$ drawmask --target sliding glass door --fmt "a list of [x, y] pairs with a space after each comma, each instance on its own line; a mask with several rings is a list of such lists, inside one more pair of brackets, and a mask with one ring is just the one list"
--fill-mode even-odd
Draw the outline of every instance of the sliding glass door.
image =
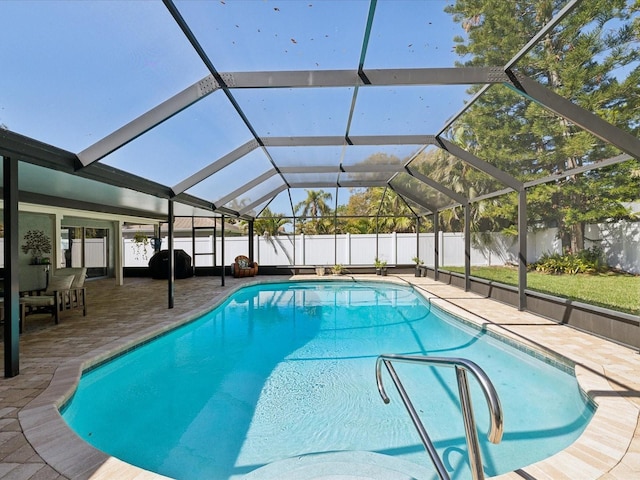
[[63, 254], [61, 262], [60, 268], [81, 267], [87, 267], [87, 278], [103, 277], [108, 275], [109, 247], [108, 229], [83, 227], [63, 227], [61, 235], [61, 245]]

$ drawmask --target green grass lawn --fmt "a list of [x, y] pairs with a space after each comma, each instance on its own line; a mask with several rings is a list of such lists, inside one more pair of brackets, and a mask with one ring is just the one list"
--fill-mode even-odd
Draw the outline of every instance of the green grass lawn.
[[[598, 274], [592, 275], [587, 274], [567, 275], [552, 275], [535, 272], [527, 272], [527, 285], [528, 289], [603, 307], [636, 315], [640, 315], [640, 276], [627, 275], [615, 273]], [[511, 267], [472, 267], [471, 272], [472, 276], [510, 285], [517, 286], [518, 278], [517, 268]], [[464, 274], [464, 267], [443, 267], [443, 269]]]

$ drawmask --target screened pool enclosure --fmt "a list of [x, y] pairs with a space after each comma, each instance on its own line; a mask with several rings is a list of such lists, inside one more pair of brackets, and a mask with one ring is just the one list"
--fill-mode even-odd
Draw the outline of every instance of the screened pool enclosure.
[[[371, 261], [379, 254], [379, 234], [415, 234], [413, 257], [436, 259], [430, 245], [420, 250], [420, 235], [462, 231], [465, 279], [469, 279], [472, 234], [505, 233], [513, 237], [521, 308], [526, 307], [527, 231], [555, 227], [565, 248], [582, 249], [590, 236], [583, 225], [607, 220], [634, 220], [628, 205], [639, 199], [640, 117], [640, 7], [637, 1], [562, 1], [464, 2], [452, 0], [202, 1], [0, 1], [4, 28], [0, 83], [0, 154], [3, 158], [5, 249], [5, 292], [10, 291], [19, 245], [17, 230], [19, 202], [133, 217], [172, 225], [175, 217], [210, 217], [245, 229], [251, 235], [375, 235], [375, 249], [362, 255]], [[344, 259], [337, 247], [329, 264]], [[608, 210], [598, 217], [590, 202]], [[615, 199], [601, 193], [624, 189]]]

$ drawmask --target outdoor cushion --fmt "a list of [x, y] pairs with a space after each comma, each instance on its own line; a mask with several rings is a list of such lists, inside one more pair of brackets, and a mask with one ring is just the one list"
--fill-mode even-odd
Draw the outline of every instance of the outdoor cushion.
[[54, 305], [55, 296], [28, 296], [20, 299], [21, 302], [31, 307], [43, 307], [50, 306]]
[[76, 275], [54, 275], [50, 277], [49, 284], [45, 292], [45, 295], [53, 295], [55, 291], [66, 290], [70, 289], [73, 281]]
[[59, 269], [54, 271], [53, 276], [64, 276], [73, 275], [74, 277], [71, 287], [72, 289], [81, 288], [84, 286], [87, 271], [86, 267], [70, 267]]

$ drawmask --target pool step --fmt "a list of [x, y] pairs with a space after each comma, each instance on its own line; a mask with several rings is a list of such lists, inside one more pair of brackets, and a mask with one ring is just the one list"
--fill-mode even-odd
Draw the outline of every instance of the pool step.
[[277, 461], [260, 468], [244, 476], [242, 480], [423, 480], [438, 479], [435, 470], [394, 457], [365, 451], [341, 451], [324, 453], [310, 454]]

